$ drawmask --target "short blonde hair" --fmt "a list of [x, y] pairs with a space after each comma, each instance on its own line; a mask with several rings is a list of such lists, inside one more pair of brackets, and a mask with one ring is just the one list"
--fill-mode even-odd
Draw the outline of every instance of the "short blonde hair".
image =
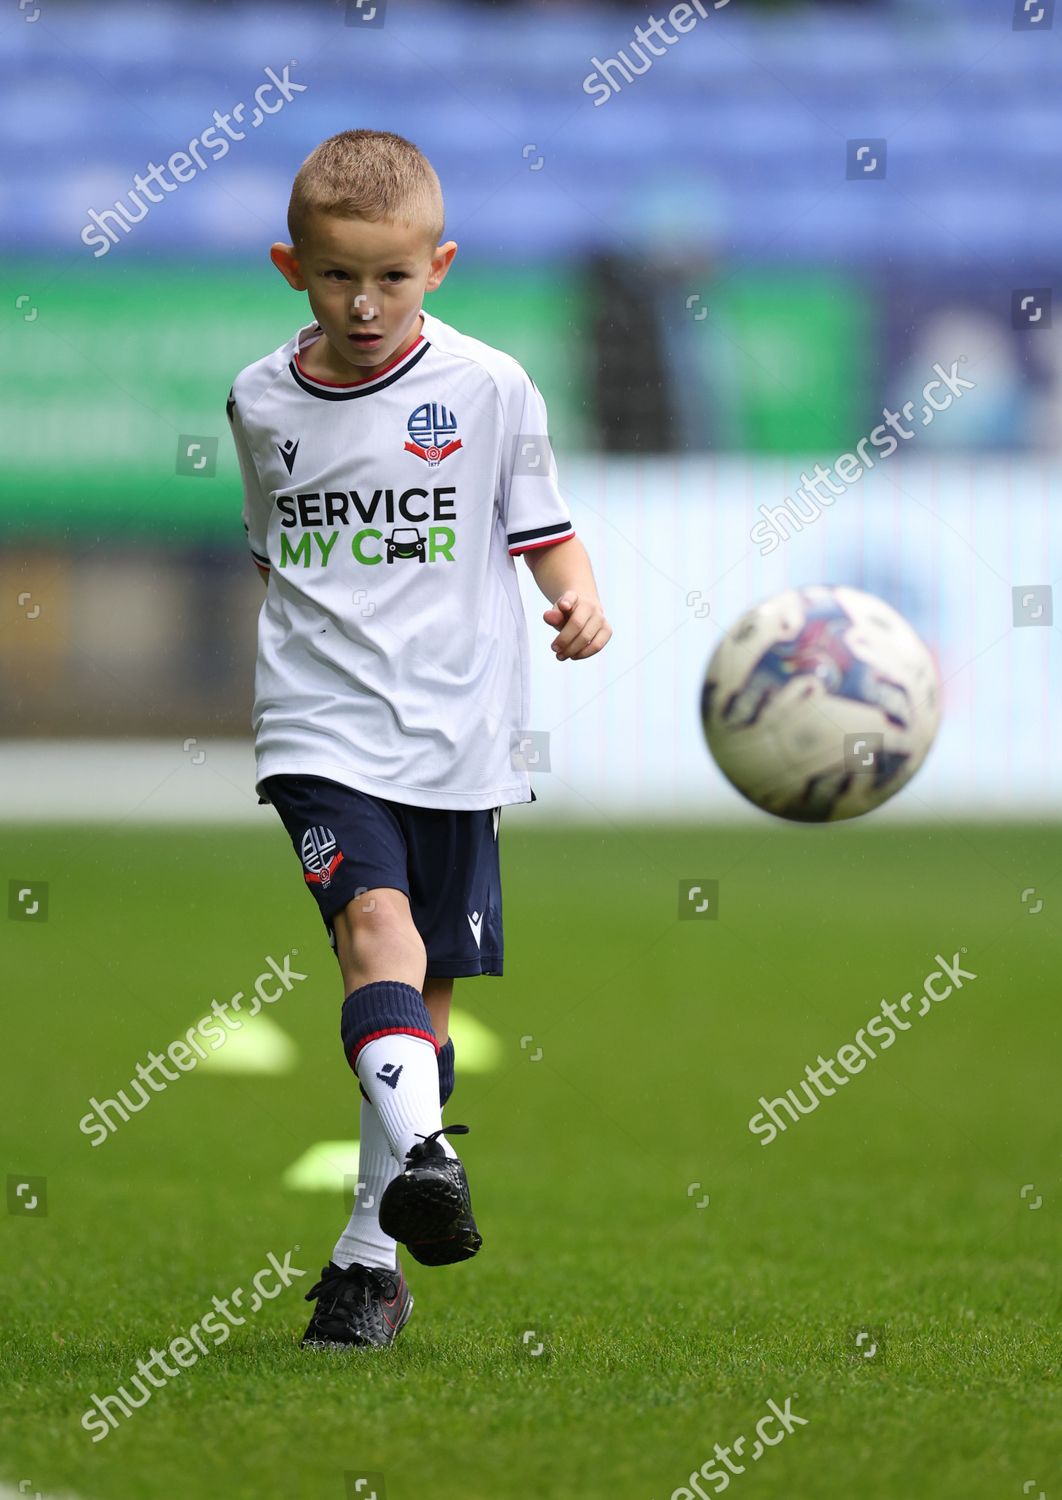
[[440, 181], [429, 161], [412, 142], [394, 133], [361, 129], [340, 132], [321, 143], [303, 162], [294, 180], [287, 216], [289, 233], [296, 248], [305, 234], [310, 215], [314, 212], [372, 221], [395, 220], [411, 228], [422, 229], [432, 251], [441, 243], [444, 225], [444, 207]]

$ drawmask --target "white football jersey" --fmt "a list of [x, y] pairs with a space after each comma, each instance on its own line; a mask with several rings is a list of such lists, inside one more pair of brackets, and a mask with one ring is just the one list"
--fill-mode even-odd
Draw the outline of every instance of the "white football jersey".
[[271, 571], [259, 620], [253, 720], [258, 790], [269, 775], [292, 773], [323, 777], [393, 801], [430, 808], [473, 810], [533, 800], [527, 772], [516, 745], [530, 723], [528, 640], [514, 557], [574, 536], [569, 509], [557, 486], [542, 397], [517, 360], [424, 312], [420, 339], [372, 379], [349, 385], [328, 384], [305, 375], [298, 354], [323, 333], [315, 322], [237, 376], [227, 405], [244, 486], [243, 520], [253, 559]]

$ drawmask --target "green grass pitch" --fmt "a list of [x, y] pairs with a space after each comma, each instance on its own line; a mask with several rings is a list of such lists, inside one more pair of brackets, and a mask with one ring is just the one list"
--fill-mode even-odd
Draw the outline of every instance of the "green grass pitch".
[[[3, 1221], [0, 1487], [98, 1500], [271, 1500], [282, 1497], [472, 1500], [666, 1500], [722, 1447], [752, 1434], [770, 1399], [805, 1421], [728, 1481], [741, 1497], [975, 1500], [1057, 1493], [1062, 1472], [1059, 1294], [1062, 1120], [1058, 1082], [1062, 948], [1059, 829], [1046, 826], [840, 826], [508, 828], [502, 825], [507, 976], [458, 982], [455, 999], [500, 1037], [501, 1068], [459, 1080], [447, 1117], [473, 1127], [462, 1147], [486, 1248], [474, 1262], [438, 1271], [407, 1264], [417, 1308], [393, 1351], [314, 1356], [297, 1349], [308, 1309], [302, 1298], [346, 1218], [341, 1194], [287, 1190], [281, 1174], [312, 1142], [356, 1136], [357, 1094], [338, 1045], [339, 973], [283, 830], [7, 829], [0, 836], [7, 881], [49, 881], [48, 920], [8, 920], [3, 948], [5, 1173], [47, 1177], [47, 1217], [9, 1211]], [[269, 1010], [299, 1049], [296, 1070], [283, 1077], [183, 1076], [96, 1150], [77, 1128], [90, 1096], [111, 1096], [144, 1060], [294, 947], [309, 977]], [[895, 1001], [961, 947], [976, 978], [932, 1010], [819, 1108], [766, 1147], [747, 1128], [759, 1100], [796, 1086], [806, 1064], [848, 1042], [885, 997]], [[211, 1304], [296, 1245], [293, 1264], [310, 1272], [95, 1445], [79, 1423], [90, 1399], [128, 1382], [138, 1359], [187, 1331]], [[719, 880], [719, 920], [678, 920], [680, 881]]]

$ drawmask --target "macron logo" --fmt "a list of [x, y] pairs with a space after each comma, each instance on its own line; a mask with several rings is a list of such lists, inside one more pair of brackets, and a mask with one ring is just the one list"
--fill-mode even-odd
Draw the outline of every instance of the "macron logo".
[[474, 912], [466, 915], [477, 944], [477, 950], [481, 944], [481, 932], [483, 917], [482, 913]]
[[291, 475], [300, 440], [287, 439], [283, 445], [277, 444], [278, 450], [289, 475]]
[[403, 1069], [403, 1065], [395, 1065], [391, 1063], [383, 1064], [382, 1070], [375, 1076], [389, 1086], [392, 1090], [396, 1090], [399, 1077]]

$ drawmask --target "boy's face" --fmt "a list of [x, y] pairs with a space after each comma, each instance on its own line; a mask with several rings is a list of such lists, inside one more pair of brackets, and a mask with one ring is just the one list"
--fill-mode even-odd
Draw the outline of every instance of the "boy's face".
[[434, 250], [426, 245], [423, 232], [389, 220], [374, 222], [317, 213], [310, 217], [298, 251], [292, 245], [274, 244], [270, 258], [293, 287], [307, 292], [313, 314], [322, 327], [331, 352], [330, 366], [342, 380], [369, 379], [374, 369], [384, 367], [414, 342], [420, 331], [419, 314], [425, 292], [436, 288], [443, 280], [458, 246], [452, 240]]

